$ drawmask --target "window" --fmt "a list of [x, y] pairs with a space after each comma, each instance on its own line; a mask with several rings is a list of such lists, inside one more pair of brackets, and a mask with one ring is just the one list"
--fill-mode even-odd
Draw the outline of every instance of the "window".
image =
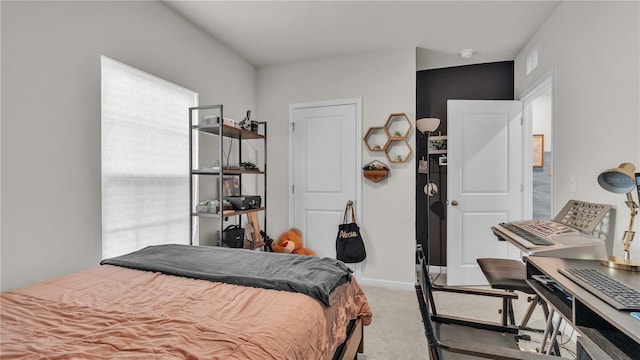
[[189, 244], [189, 116], [188, 107], [197, 106], [197, 93], [103, 56], [101, 60], [102, 102], [101, 118], [102, 204], [102, 257], [106, 258], [120, 255], [151, 245], [170, 243]]

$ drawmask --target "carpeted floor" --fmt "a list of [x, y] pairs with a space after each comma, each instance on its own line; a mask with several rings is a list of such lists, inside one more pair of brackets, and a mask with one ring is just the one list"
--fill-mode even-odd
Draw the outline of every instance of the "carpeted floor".
[[358, 360], [399, 360], [428, 359], [428, 349], [416, 296], [415, 291], [401, 290], [367, 286], [362, 286], [374, 314], [372, 323], [364, 328], [364, 354], [358, 356]]
[[[426, 339], [416, 297], [415, 291], [392, 289], [368, 286], [362, 286], [374, 313], [372, 324], [364, 328], [364, 353], [358, 356], [358, 360], [424, 360], [429, 359]], [[439, 313], [467, 317], [475, 319], [499, 322], [501, 315], [497, 312], [501, 305], [501, 300], [493, 298], [434, 292], [435, 302]], [[571, 329], [561, 326], [562, 335], [562, 341], [566, 343], [561, 351], [563, 357], [575, 358], [571, 355], [575, 350], [575, 344], [570, 341]], [[526, 294], [518, 293], [519, 298], [514, 304], [516, 322], [520, 322], [529, 305]], [[530, 351], [535, 351], [539, 347], [542, 335], [535, 332], [524, 332], [532, 337], [532, 342], [520, 341], [521, 348]], [[530, 327], [540, 329], [544, 328], [545, 322], [542, 310], [538, 306], [529, 322]], [[443, 274], [435, 283], [441, 283], [445, 282]]]

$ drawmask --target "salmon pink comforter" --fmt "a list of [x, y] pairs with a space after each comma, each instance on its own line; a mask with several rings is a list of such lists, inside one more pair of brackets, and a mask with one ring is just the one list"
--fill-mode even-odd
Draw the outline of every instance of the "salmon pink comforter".
[[67, 358], [188, 359], [331, 359], [338, 345], [346, 339], [345, 329], [350, 320], [360, 316], [365, 325], [370, 324], [372, 313], [366, 298], [355, 279], [337, 288], [331, 295], [329, 308], [307, 295], [276, 290], [254, 288], [180, 277], [107, 265], [102, 266], [11, 291], [3, 292], [0, 299], [0, 358], [5, 359]]

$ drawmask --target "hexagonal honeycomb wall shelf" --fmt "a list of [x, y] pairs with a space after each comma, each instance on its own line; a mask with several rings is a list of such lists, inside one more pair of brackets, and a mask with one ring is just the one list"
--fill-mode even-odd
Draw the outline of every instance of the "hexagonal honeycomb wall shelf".
[[363, 139], [367, 147], [371, 151], [383, 151], [391, 163], [397, 163], [406, 162], [412, 154], [412, 150], [407, 138], [410, 134], [413, 127], [406, 113], [393, 113], [389, 115], [384, 126], [370, 127], [367, 131]]
[[385, 127], [379, 126], [381, 127], [370, 127], [367, 131], [363, 139], [365, 143], [370, 151], [384, 151], [385, 146], [388, 141], [388, 133]]
[[390, 138], [385, 147], [385, 154], [390, 162], [395, 163], [399, 163], [406, 162], [412, 154], [412, 150], [409, 144], [406, 139], [402, 138]]
[[412, 128], [412, 125], [408, 117], [405, 113], [393, 113], [395, 114], [390, 114], [385, 124], [385, 128], [390, 138], [398, 138], [406, 139], [409, 135]]

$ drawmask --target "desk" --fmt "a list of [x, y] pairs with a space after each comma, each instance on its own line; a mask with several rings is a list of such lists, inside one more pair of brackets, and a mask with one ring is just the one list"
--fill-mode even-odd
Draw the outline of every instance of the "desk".
[[[640, 273], [614, 269], [602, 266], [598, 260], [563, 259], [557, 258], [530, 256], [525, 258], [527, 273], [527, 281], [532, 288], [569, 323], [573, 326], [584, 339], [583, 347], [595, 348], [598, 353], [597, 358], [604, 356], [613, 359], [640, 359], [640, 321], [630, 316], [630, 311], [619, 311], [558, 272], [558, 268], [593, 268], [601, 270], [606, 274], [636, 289], [640, 289]], [[565, 292], [564, 294], [557, 290], [553, 291], [532, 278], [532, 275], [546, 275], [553, 279]]]

